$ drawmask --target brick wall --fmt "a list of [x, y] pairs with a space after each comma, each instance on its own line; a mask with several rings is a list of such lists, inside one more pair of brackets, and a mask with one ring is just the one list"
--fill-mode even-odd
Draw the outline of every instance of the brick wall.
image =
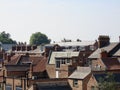
[[46, 64], [46, 70], [49, 78], [55, 78], [56, 77], [55, 72], [55, 65], [52, 65], [48, 64], [47, 66]]
[[92, 82], [93, 80], [92, 78], [91, 80], [92, 74], [89, 74], [87, 77], [82, 80], [79, 79], [78, 81], [78, 85], [77, 86], [73, 86], [73, 80], [75, 79], [68, 79], [68, 81], [72, 89], [73, 90], [91, 90], [91, 86], [95, 84]]
[[91, 87], [94, 86], [95, 88], [95, 90], [98, 90], [97, 86], [98, 86], [97, 82], [93, 76], [94, 75], [92, 75], [89, 80], [87, 86], [87, 90], [91, 90]]
[[20, 79], [12, 78], [8, 78], [7, 76], [6, 81], [6, 85], [11, 85], [12, 86], [12, 90], [16, 90], [16, 86], [19, 86], [23, 89], [21, 90], [26, 90], [27, 88], [27, 83], [26, 79], [22, 78]]
[[73, 79], [68, 79], [69, 84], [72, 89], [73, 90], [83, 90], [83, 85], [82, 80], [78, 80], [78, 86], [73, 86]]
[[58, 69], [59, 73], [59, 78], [68, 78], [68, 65], [62, 64], [61, 65], [59, 71]]
[[98, 71], [105, 70], [105, 66], [101, 60], [102, 59], [98, 59], [96, 60], [92, 60], [92, 70], [94, 71]]

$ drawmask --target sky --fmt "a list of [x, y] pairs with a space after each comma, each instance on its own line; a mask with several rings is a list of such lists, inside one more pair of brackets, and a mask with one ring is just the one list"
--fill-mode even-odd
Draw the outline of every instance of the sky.
[[120, 31], [120, 0], [0, 0], [0, 32], [4, 31], [8, 33], [10, 33], [12, 39], [17, 40], [15, 41], [25, 42], [29, 43], [30, 36], [34, 33], [36, 32], [40, 32], [47, 35], [52, 41], [60, 42], [63, 38], [70, 39], [74, 41], [77, 39], [90, 41], [97, 40], [99, 35], [109, 35], [111, 39], [111, 41], [119, 41]]

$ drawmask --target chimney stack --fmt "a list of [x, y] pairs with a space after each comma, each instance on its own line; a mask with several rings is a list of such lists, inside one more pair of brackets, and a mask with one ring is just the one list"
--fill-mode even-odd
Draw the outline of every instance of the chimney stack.
[[110, 44], [110, 40], [109, 36], [104, 35], [100, 35], [98, 39], [98, 47], [101, 48]]
[[102, 49], [100, 54], [101, 58], [105, 58], [108, 57], [107, 51], [106, 51], [103, 49]]

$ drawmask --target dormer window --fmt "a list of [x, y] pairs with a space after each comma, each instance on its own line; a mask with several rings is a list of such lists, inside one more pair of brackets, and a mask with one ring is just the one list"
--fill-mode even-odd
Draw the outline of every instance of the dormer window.
[[76, 79], [73, 80], [73, 85], [74, 87], [78, 87], [78, 80]]

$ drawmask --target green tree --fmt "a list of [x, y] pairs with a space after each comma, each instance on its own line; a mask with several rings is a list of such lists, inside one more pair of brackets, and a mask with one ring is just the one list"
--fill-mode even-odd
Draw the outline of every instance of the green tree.
[[116, 83], [114, 79], [114, 75], [111, 73], [106, 73], [108, 74], [104, 77], [101, 77], [99, 80], [99, 86], [98, 86], [100, 90], [116, 90]]
[[10, 38], [10, 34], [5, 32], [6, 31], [4, 31], [0, 33], [0, 42], [4, 44], [16, 44], [16, 41], [15, 41]]
[[33, 33], [30, 38], [30, 44], [33, 45], [38, 45], [45, 44], [49, 44], [51, 40], [49, 39], [48, 38], [46, 35], [40, 32], [35, 32], [37, 33]]

